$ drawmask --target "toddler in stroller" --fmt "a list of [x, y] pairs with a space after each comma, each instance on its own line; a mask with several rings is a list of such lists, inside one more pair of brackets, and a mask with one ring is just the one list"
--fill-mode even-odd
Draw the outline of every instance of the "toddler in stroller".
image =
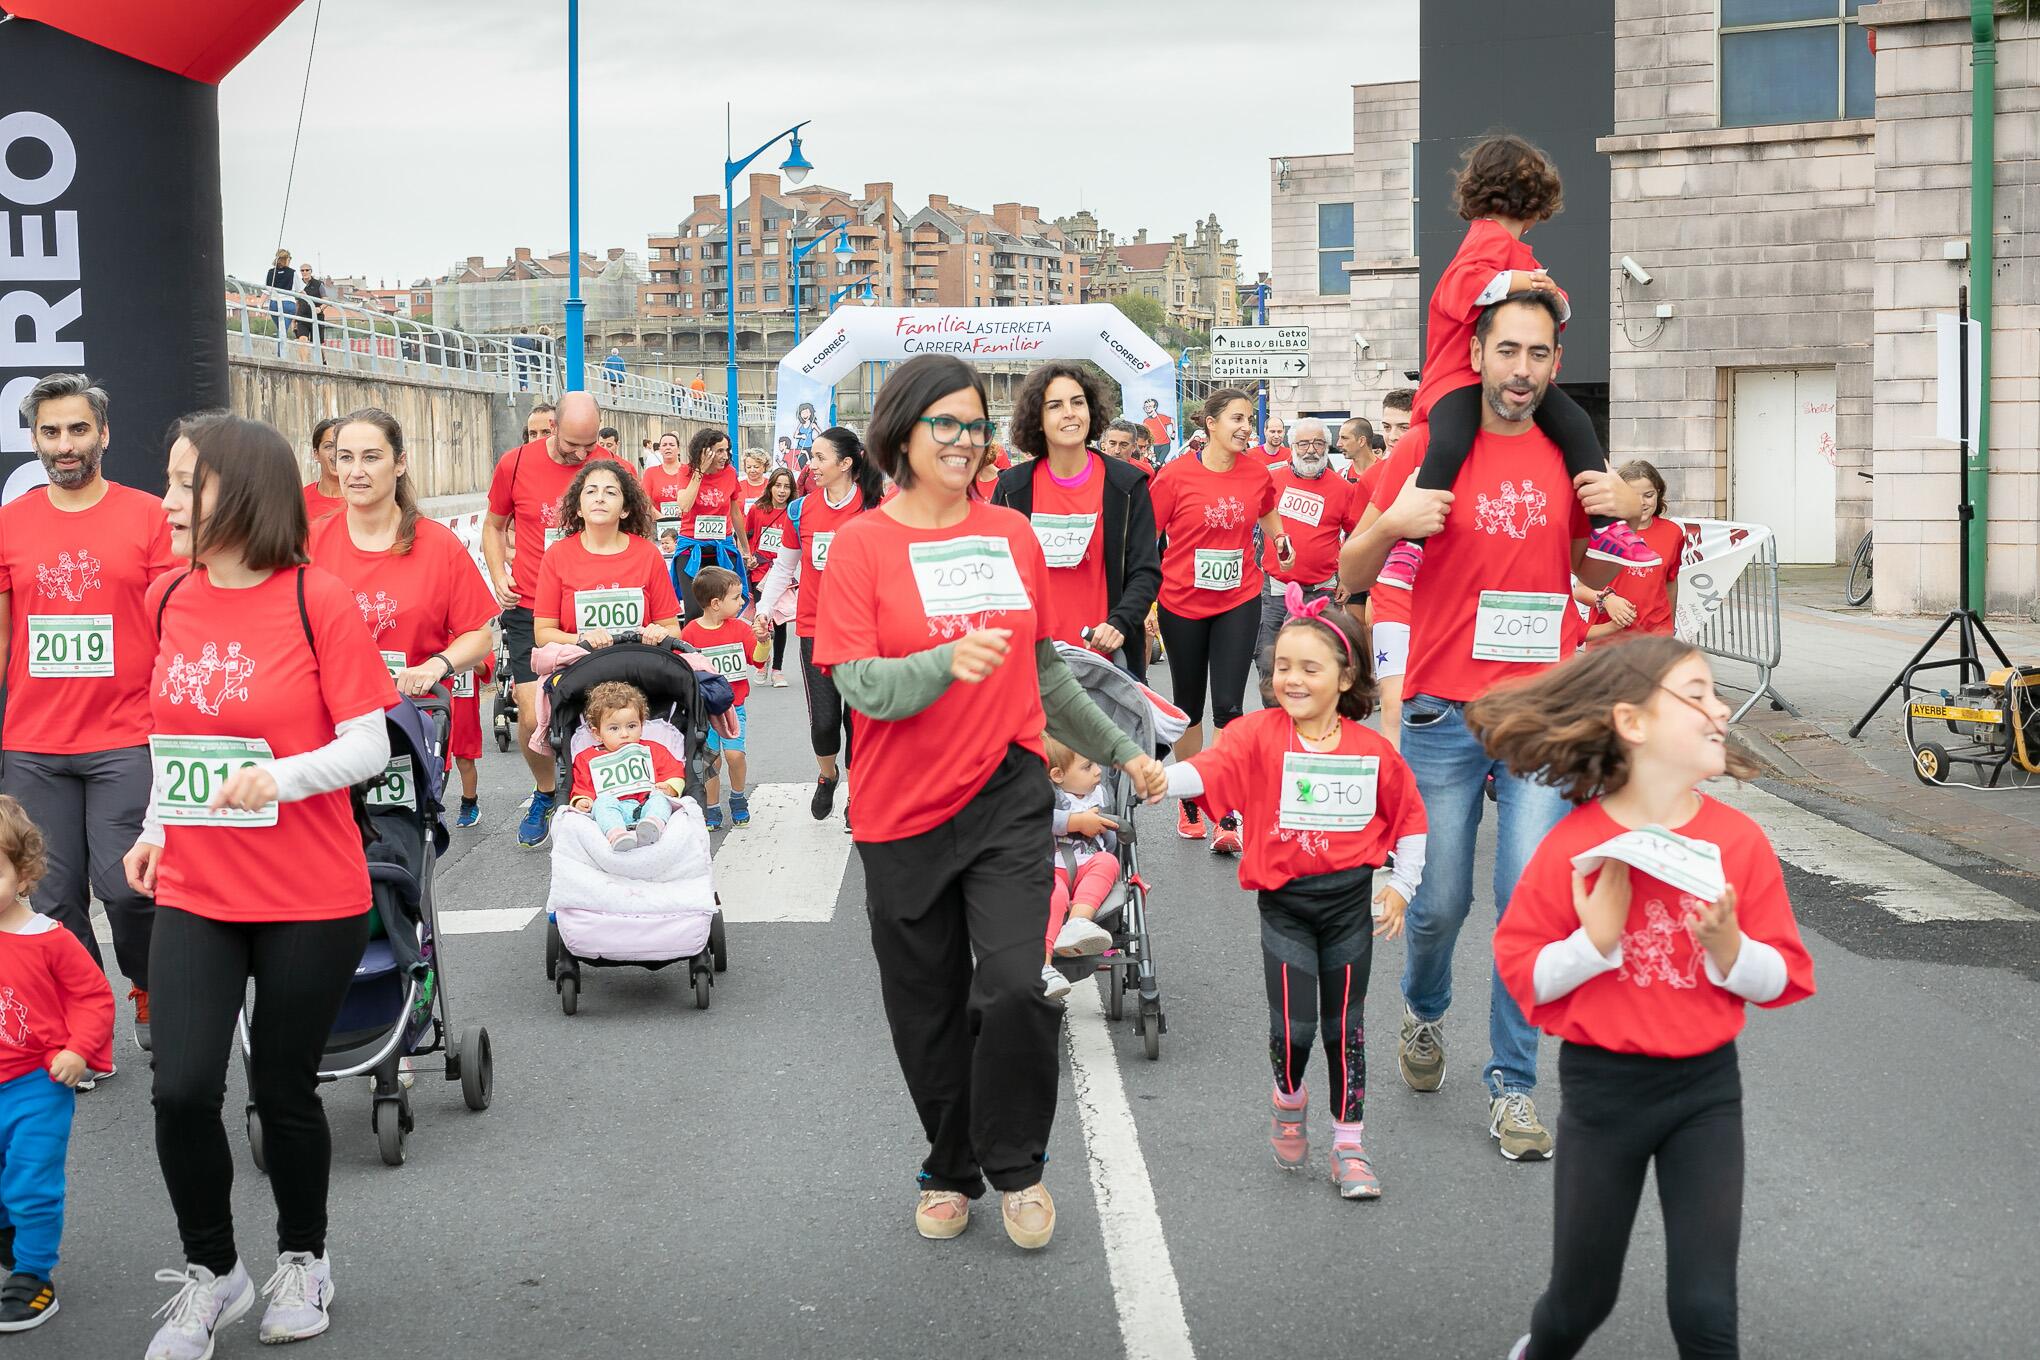
[[684, 791], [685, 769], [662, 743], [641, 741], [650, 706], [644, 693], [624, 681], [607, 681], [593, 688], [584, 705], [584, 723], [597, 740], [574, 756], [570, 805], [591, 815], [613, 851], [622, 852], [657, 842]]
[[[1050, 959], [1097, 955], [1114, 946], [1111, 933], [1094, 920], [1117, 884], [1120, 866], [1117, 854], [1117, 821], [1103, 811], [1102, 767], [1046, 734], [1044, 740], [1055, 801], [1053, 816], [1053, 885], [1047, 942]], [[1044, 963], [1042, 974], [1045, 994], [1054, 1000], [1067, 994], [1073, 983], [1049, 961]]]

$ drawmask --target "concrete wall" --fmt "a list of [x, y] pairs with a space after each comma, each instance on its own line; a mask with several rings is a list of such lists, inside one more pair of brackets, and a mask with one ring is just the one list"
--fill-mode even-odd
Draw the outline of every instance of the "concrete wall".
[[[332, 373], [315, 366], [263, 357], [234, 356], [229, 363], [231, 407], [240, 414], [267, 421], [285, 433], [299, 453], [306, 482], [317, 474], [308, 439], [317, 420], [371, 405], [385, 408], [402, 424], [420, 496], [434, 498], [467, 495], [484, 491], [498, 454], [522, 442], [524, 420], [536, 398], [445, 387], [406, 379]], [[677, 430], [685, 441], [701, 425], [697, 422], [605, 408], [604, 423], [618, 427], [621, 447], [628, 455], [639, 449], [642, 440], [668, 429]]]

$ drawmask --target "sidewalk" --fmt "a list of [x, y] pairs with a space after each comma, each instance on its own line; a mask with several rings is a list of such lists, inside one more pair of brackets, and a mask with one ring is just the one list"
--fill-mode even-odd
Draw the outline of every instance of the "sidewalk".
[[[1973, 852], [2024, 873], [2040, 876], [2040, 776], [2022, 776], [2013, 768], [2004, 778], [2012, 787], [1989, 791], [1925, 785], [1916, 778], [1903, 736], [1901, 695], [1891, 697], [1856, 740], [1846, 733], [1938, 624], [1938, 618], [1882, 616], [1842, 605], [1843, 567], [1781, 570], [1783, 658], [1773, 677], [1774, 689], [1801, 712], [1799, 719], [1761, 702], [1734, 731], [1753, 757], [1778, 779], [1869, 811], [1902, 829]], [[1988, 620], [1987, 625], [2015, 664], [2040, 664], [2040, 623]], [[1748, 686], [1754, 679], [1749, 667], [1717, 661], [1717, 676], [1724, 686]], [[1941, 672], [1934, 684], [1954, 686], [1953, 669]], [[1955, 654], [1951, 633], [1935, 656]], [[2015, 787], [2023, 777], [2036, 781], [2030, 792]]]

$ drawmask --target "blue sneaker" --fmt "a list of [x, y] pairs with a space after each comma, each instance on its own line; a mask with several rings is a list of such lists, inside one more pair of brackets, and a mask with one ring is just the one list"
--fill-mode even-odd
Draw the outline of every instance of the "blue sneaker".
[[549, 839], [551, 819], [555, 809], [556, 796], [554, 792], [534, 791], [524, 817], [519, 826], [517, 834], [518, 842], [522, 848], [537, 849], [545, 846]]
[[722, 809], [718, 806], [711, 806], [705, 810], [705, 821], [706, 829], [713, 831], [721, 829], [723, 824]]
[[751, 819], [748, 804], [748, 799], [745, 793], [733, 791], [730, 795], [730, 803], [731, 825], [740, 827], [749, 825]]
[[455, 826], [462, 829], [472, 828], [479, 823], [479, 805], [477, 799], [461, 798]]

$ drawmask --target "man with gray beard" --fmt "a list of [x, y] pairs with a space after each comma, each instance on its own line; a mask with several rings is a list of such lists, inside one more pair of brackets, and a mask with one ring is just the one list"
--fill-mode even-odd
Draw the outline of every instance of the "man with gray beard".
[[101, 960], [88, 912], [92, 893], [105, 904], [117, 962], [131, 984], [138, 1046], [149, 1049], [148, 962], [154, 903], [129, 888], [121, 860], [140, 834], [151, 785], [149, 687], [156, 655], [155, 629], [144, 600], [151, 581], [183, 563], [173, 557], [166, 517], [157, 496], [106, 481], [101, 466], [110, 435], [107, 394], [85, 375], [59, 373], [37, 382], [20, 408], [49, 481], [0, 508], [0, 647], [5, 651], [6, 705], [0, 724], [0, 790], [18, 800], [46, 838], [47, 873], [33, 893], [34, 908], [72, 931], [97, 961]]
[[1271, 464], [1269, 471], [1277, 496], [1277, 510], [1296, 556], [1286, 569], [1278, 563], [1271, 548], [1262, 549], [1265, 581], [1255, 659], [1264, 680], [1271, 674], [1271, 646], [1287, 617], [1286, 588], [1292, 582], [1300, 587], [1306, 600], [1329, 596], [1344, 600], [1338, 585], [1339, 554], [1345, 538], [1354, 530], [1367, 503], [1354, 484], [1331, 472], [1329, 432], [1323, 421], [1307, 417], [1298, 419], [1290, 431], [1287, 460]]

